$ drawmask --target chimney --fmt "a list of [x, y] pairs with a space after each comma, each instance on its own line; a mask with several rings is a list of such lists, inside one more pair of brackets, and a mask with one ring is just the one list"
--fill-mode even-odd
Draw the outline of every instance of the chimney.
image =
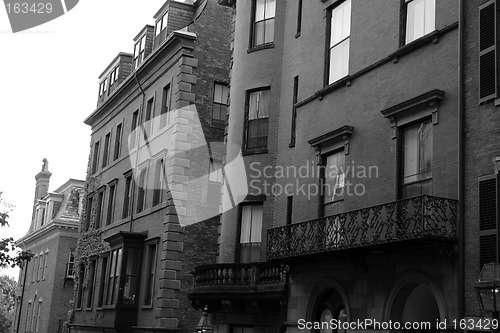
[[36, 182], [35, 194], [32, 219], [33, 221], [35, 214], [35, 205], [37, 201], [38, 200], [42, 199], [48, 192], [49, 185], [49, 181], [52, 174], [48, 171], [48, 161], [45, 157], [43, 160], [42, 170], [35, 176]]

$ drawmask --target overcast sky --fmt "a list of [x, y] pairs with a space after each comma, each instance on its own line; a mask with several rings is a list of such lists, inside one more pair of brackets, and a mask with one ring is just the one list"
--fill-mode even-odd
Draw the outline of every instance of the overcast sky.
[[[82, 122], [95, 109], [98, 92], [98, 76], [120, 51], [133, 53], [133, 39], [146, 24], [154, 24], [153, 16], [166, 0], [81, 0], [75, 8], [57, 19], [26, 31], [12, 34], [4, 5], [0, 7], [0, 141], [1, 145], [0, 176], [0, 191], [4, 191], [4, 198], [16, 207], [9, 218], [10, 227], [0, 228], [0, 237], [13, 237], [17, 240], [26, 233], [30, 224], [35, 184], [35, 175], [41, 170], [43, 157], [49, 160], [49, 170], [52, 174], [49, 191], [54, 190], [70, 178], [85, 179], [89, 151], [90, 128]], [[18, 269], [0, 270], [0, 274], [9, 274], [17, 279]]]

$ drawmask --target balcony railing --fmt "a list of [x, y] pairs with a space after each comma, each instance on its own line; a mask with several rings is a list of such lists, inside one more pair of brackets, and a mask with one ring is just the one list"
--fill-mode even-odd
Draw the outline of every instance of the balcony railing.
[[371, 246], [413, 240], [437, 240], [454, 241], [456, 237], [456, 214], [457, 200], [428, 196], [421, 196], [384, 204], [308, 221], [275, 228], [268, 230], [267, 259], [280, 259]]
[[199, 266], [192, 273], [194, 276], [194, 286], [191, 293], [208, 292], [214, 292], [220, 294], [226, 292], [250, 292], [270, 290], [282, 290], [285, 282], [285, 275], [281, 272], [279, 263], [272, 263], [265, 262], [261, 263], [239, 264], [214, 264]]

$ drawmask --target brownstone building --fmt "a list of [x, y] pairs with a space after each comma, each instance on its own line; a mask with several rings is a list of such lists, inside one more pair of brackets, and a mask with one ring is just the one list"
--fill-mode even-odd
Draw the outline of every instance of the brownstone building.
[[202, 314], [192, 308], [186, 293], [194, 278], [189, 274], [198, 264], [215, 262], [219, 216], [223, 135], [227, 104], [230, 55], [229, 37], [231, 9], [219, 6], [215, 0], [179, 1], [167, 0], [154, 17], [154, 25], [146, 25], [134, 39], [134, 53], [119, 53], [99, 77], [100, 82], [97, 108], [85, 120], [92, 130], [85, 200], [76, 260], [78, 267], [76, 276], [75, 303], [70, 328], [71, 332], [192, 332]]
[[78, 235], [79, 221], [84, 195], [84, 181], [71, 179], [52, 192], [49, 192], [49, 182], [51, 175], [48, 169], [48, 162], [44, 160], [42, 170], [36, 176], [36, 185], [32, 219], [29, 230], [25, 236], [16, 241], [16, 245], [27, 251], [31, 251], [34, 255], [31, 260], [20, 270], [19, 283], [13, 332], [26, 332], [57, 333], [62, 331], [73, 296], [73, 264]]
[[[459, 146], [459, 88], [458, 71], [459, 3], [439, 0], [374, 1], [352, 0], [296, 1], [268, 0], [235, 1], [221, 0], [220, 4], [236, 8], [227, 139], [235, 148], [228, 146], [227, 159], [231, 161], [241, 148], [246, 165], [249, 193], [238, 207], [223, 213], [221, 219], [220, 253], [217, 264], [199, 266], [194, 273], [196, 282], [189, 295], [197, 308], [208, 307], [213, 328], [219, 333], [284, 332], [343, 332], [344, 327], [318, 326], [322, 323], [362, 322], [364, 326], [349, 327], [383, 332], [413, 329], [425, 322], [431, 331], [450, 328], [451, 320], [462, 317], [460, 290], [463, 279], [463, 268], [458, 250]], [[401, 325], [388, 328], [379, 324], [391, 322]]]

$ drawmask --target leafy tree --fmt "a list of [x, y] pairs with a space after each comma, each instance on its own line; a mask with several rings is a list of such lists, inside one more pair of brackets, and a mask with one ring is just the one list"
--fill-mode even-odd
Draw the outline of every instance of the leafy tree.
[[[13, 267], [17, 266], [22, 267], [25, 260], [30, 260], [33, 255], [32, 255], [30, 251], [16, 251], [17, 248], [14, 243], [14, 239], [11, 237], [7, 238], [0, 238], [0, 268]], [[6, 203], [2, 196], [3, 192], [0, 192], [0, 227], [9, 226], [8, 220], [9, 214], [13, 209], [13, 205]]]
[[12, 324], [14, 320], [15, 309], [16, 281], [12, 278], [6, 275], [1, 275], [0, 278], [0, 332], [9, 332]]

